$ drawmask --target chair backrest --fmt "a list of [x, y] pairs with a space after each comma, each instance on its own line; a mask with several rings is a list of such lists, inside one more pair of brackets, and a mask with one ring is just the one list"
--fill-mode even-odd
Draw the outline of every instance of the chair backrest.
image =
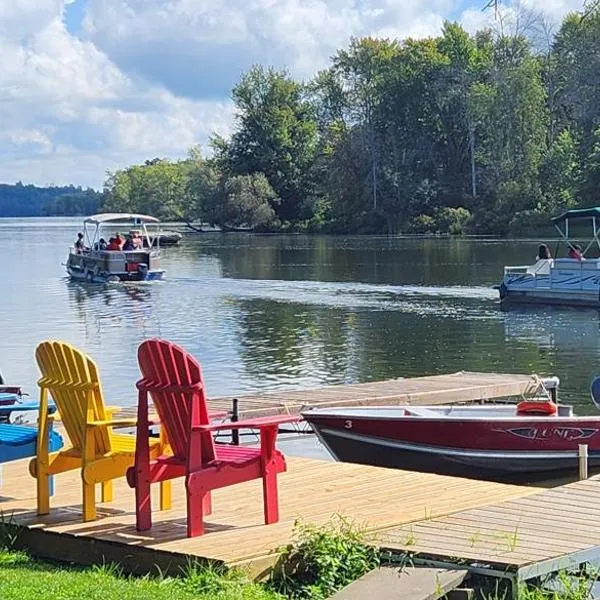
[[[174, 455], [181, 460], [187, 459], [189, 451], [189, 443], [192, 424], [199, 425], [209, 424], [208, 410], [200, 365], [194, 357], [176, 344], [160, 339], [151, 339], [143, 342], [138, 349], [138, 360], [143, 379], [137, 384], [140, 389], [148, 389]], [[200, 450], [203, 464], [215, 458], [214, 442], [211, 434], [207, 432], [200, 434]], [[180, 388], [180, 391], [172, 388]]]
[[[93, 420], [106, 420], [107, 416], [97, 367], [93, 360], [68, 343], [57, 341], [44, 341], [38, 345], [35, 355], [42, 376], [38, 383], [41, 388], [46, 388], [54, 401], [65, 429], [75, 450], [83, 451], [85, 437], [86, 423], [88, 419], [88, 400], [90, 404], [90, 415]], [[98, 427], [95, 432], [95, 455], [101, 455], [111, 451], [111, 437], [107, 427]]]

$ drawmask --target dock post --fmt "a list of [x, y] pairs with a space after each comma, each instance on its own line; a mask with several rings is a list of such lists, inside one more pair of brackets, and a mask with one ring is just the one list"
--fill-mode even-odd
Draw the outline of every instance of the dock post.
[[579, 473], [579, 479], [584, 480], [588, 478], [588, 444], [579, 444], [578, 449]]
[[[232, 398], [232, 409], [231, 422], [235, 422], [239, 421], [239, 400], [236, 398]], [[232, 443], [235, 445], [239, 445], [240, 441], [239, 429], [233, 429], [232, 432]]]

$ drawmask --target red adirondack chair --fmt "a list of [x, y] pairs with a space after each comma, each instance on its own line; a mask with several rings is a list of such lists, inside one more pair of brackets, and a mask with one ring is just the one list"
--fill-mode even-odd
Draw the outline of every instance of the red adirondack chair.
[[[211, 490], [259, 478], [263, 479], [264, 516], [266, 525], [279, 520], [278, 507], [277, 474], [286, 471], [285, 457], [275, 446], [279, 424], [299, 421], [298, 417], [282, 416], [257, 418], [245, 421], [211, 424], [200, 364], [181, 347], [164, 340], [152, 339], [142, 343], [137, 352], [142, 379], [136, 383], [139, 393], [135, 465], [128, 470], [127, 477], [130, 486], [136, 489], [136, 525], [140, 532], [151, 528], [151, 484], [180, 477], [186, 477], [187, 505], [187, 530], [188, 538], [204, 534], [204, 516], [211, 513]], [[150, 461], [148, 447], [148, 393], [159, 416], [161, 427], [173, 453]], [[213, 435], [216, 431], [242, 429], [260, 430], [260, 448], [214, 443]]]

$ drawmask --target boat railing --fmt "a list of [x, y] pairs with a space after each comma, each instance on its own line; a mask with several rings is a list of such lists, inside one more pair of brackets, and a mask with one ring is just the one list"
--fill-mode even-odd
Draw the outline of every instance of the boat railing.
[[525, 274], [530, 265], [524, 265], [520, 266], [505, 266], [504, 269], [504, 274]]
[[508, 275], [512, 274], [517, 275], [530, 275], [534, 277], [538, 275], [549, 275], [551, 269], [554, 265], [553, 259], [540, 259], [534, 265], [512, 266], [505, 266], [503, 274]]

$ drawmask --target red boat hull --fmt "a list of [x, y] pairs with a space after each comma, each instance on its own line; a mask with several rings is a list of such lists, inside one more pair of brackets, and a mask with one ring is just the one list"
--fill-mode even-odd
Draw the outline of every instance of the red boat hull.
[[500, 419], [420, 418], [411, 417], [390, 418], [358, 417], [354, 414], [329, 416], [308, 410], [304, 415], [323, 443], [337, 460], [421, 471], [442, 473], [481, 478], [496, 479], [509, 475], [543, 476], [552, 471], [567, 471], [576, 472], [578, 464], [578, 446], [585, 443], [588, 447], [590, 469], [600, 468], [600, 418], [535, 416], [537, 417]]

